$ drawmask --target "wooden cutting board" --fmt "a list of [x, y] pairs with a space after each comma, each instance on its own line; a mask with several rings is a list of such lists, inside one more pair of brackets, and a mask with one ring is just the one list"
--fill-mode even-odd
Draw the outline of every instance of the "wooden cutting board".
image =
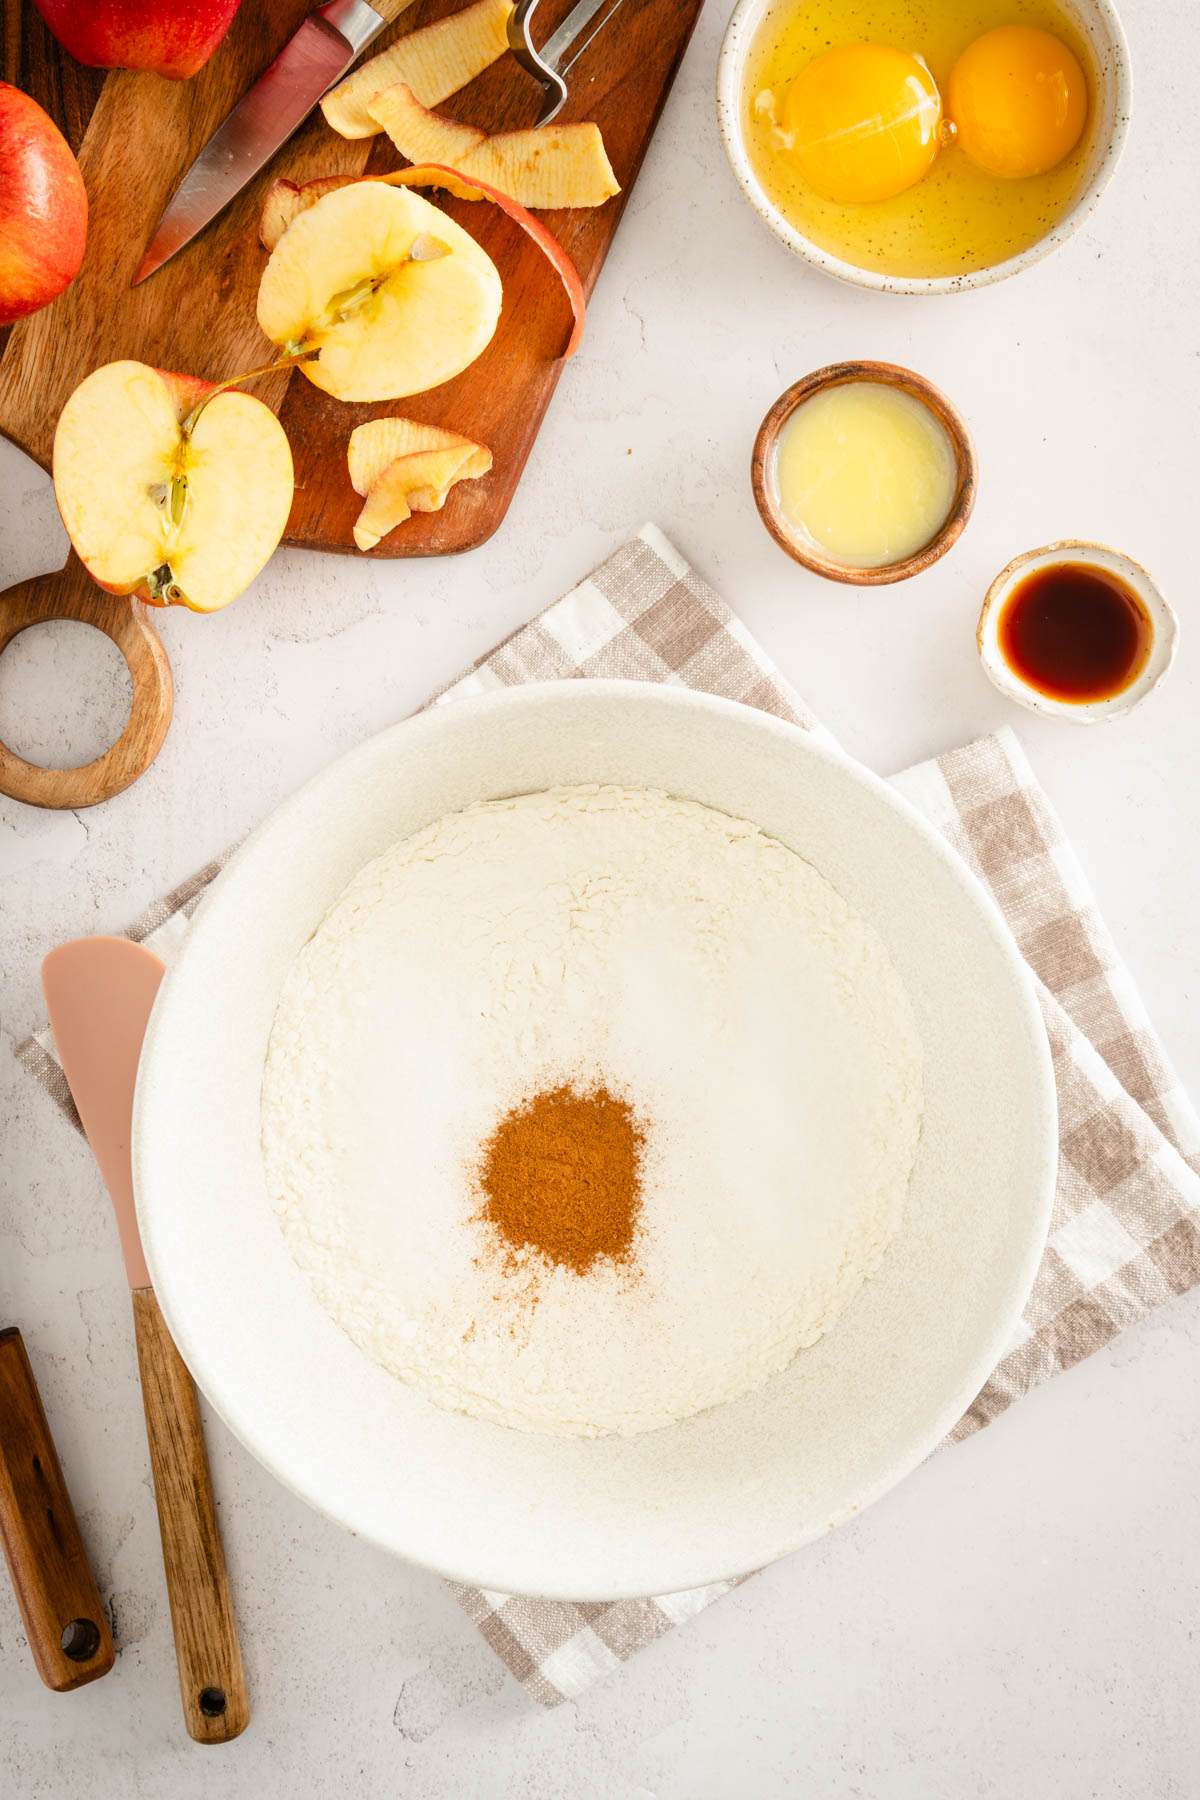
[[[215, 380], [251, 368], [271, 353], [255, 321], [255, 296], [265, 257], [255, 235], [263, 195], [272, 178], [380, 172], [402, 164], [385, 137], [348, 143], [326, 127], [319, 110], [229, 210], [137, 290], [129, 285], [155, 223], [184, 170], [242, 93], [310, 11], [315, 0], [244, 0], [233, 27], [204, 70], [183, 84], [148, 74], [115, 72], [98, 88], [46, 37], [41, 53], [5, 72], [45, 104], [75, 143], [93, 91], [99, 91], [78, 151], [91, 207], [87, 255], [80, 275], [60, 300], [12, 329], [0, 368], [0, 431], [48, 468], [57, 414], [74, 386], [97, 365], [124, 356]], [[570, 315], [559, 284], [535, 245], [493, 205], [443, 200], [447, 211], [477, 237], [497, 263], [505, 287], [501, 321], [490, 347], [463, 375], [427, 394], [381, 406], [348, 405], [331, 399], [294, 371], [263, 378], [251, 389], [278, 409], [296, 461], [296, 491], [286, 542], [353, 553], [352, 524], [362, 503], [349, 484], [345, 448], [351, 429], [366, 418], [397, 413], [456, 429], [493, 449], [493, 473], [456, 490], [442, 513], [417, 514], [371, 553], [384, 558], [465, 551], [484, 542], [503, 520], [563, 366], [557, 359]], [[598, 122], [623, 192], [600, 209], [540, 214], [572, 257], [589, 292], [597, 278], [703, 0], [627, 0], [574, 69], [565, 118]], [[533, 124], [541, 101], [539, 87], [507, 55], [441, 109], [491, 130]], [[371, 49], [376, 52], [407, 31], [456, 10], [463, 0], [418, 0]], [[540, 0], [534, 37], [543, 42], [570, 9], [571, 0]], [[41, 25], [26, 2], [31, 43]]]

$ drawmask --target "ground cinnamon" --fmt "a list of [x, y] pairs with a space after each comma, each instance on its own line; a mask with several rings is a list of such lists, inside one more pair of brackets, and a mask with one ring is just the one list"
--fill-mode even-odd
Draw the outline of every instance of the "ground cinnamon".
[[480, 1176], [485, 1202], [479, 1216], [497, 1229], [512, 1255], [531, 1250], [556, 1265], [585, 1275], [600, 1258], [630, 1262], [641, 1204], [640, 1169], [643, 1136], [629, 1104], [600, 1086], [582, 1094], [567, 1086], [542, 1091], [503, 1118], [485, 1146]]

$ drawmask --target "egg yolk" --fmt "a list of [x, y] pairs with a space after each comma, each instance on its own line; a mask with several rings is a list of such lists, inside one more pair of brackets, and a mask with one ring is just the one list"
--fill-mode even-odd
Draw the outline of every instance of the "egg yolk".
[[1017, 179], [1042, 174], [1055, 167], [1073, 150], [1083, 132], [1088, 106], [1087, 81], [1079, 61], [1065, 44], [1044, 30], [1022, 26], [1004, 26], [981, 35], [961, 54], [952, 71], [948, 88], [948, 110], [956, 131], [956, 142], [973, 163], [996, 177]]
[[785, 138], [805, 180], [820, 195], [835, 202], [868, 202], [889, 199], [911, 187], [926, 174], [938, 150], [942, 107], [938, 89], [927, 68], [914, 56], [894, 48], [871, 44], [858, 44], [826, 51], [807, 64], [791, 83], [784, 100], [781, 123]]

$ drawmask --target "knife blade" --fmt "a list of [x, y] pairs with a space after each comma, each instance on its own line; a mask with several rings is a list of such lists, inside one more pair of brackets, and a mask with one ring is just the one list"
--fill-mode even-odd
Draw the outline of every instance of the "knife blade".
[[143, 1039], [164, 969], [162, 961], [144, 947], [120, 938], [93, 937], [70, 942], [51, 952], [43, 962], [43, 989], [62, 1066], [82, 1123], [114, 1205], [131, 1294], [142, 1395], [185, 1722], [191, 1738], [204, 1743], [228, 1742], [246, 1728], [250, 1707], [195, 1388], [164, 1321], [149, 1276], [135, 1212], [131, 1158], [133, 1100]]
[[366, 0], [331, 0], [308, 16], [278, 55], [239, 101], [190, 166], [158, 222], [131, 286], [135, 287], [159, 269], [216, 217], [294, 134], [321, 99], [388, 23]]

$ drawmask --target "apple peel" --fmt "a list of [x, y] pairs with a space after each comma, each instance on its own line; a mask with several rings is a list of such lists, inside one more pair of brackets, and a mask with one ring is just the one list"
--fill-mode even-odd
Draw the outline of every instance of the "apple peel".
[[414, 513], [441, 510], [453, 485], [465, 479], [477, 479], [492, 469], [492, 452], [457, 433], [401, 417], [368, 421], [351, 433], [348, 456], [351, 485], [367, 500], [353, 529], [357, 548], [367, 552]]
[[494, 134], [472, 150], [464, 162], [455, 162], [469, 178], [483, 180], [529, 207], [550, 210], [598, 207], [620, 192], [598, 126], [588, 121]]
[[328, 124], [343, 137], [355, 139], [377, 135], [383, 128], [368, 109], [375, 95], [403, 80], [425, 106], [434, 107], [469, 83], [508, 50], [507, 27], [513, 8], [509, 0], [477, 0], [448, 17], [413, 31], [354, 71], [322, 98], [320, 105]]
[[598, 127], [589, 121], [492, 134], [445, 118], [421, 104], [409, 86], [401, 82], [375, 96], [368, 106], [400, 154], [416, 165], [434, 163], [455, 168], [467, 178], [478, 178], [527, 207], [551, 209], [596, 208], [620, 191]]
[[460, 168], [471, 152], [486, 142], [487, 133], [478, 128], [449, 119], [422, 104], [407, 82], [401, 80], [378, 93], [369, 101], [367, 110], [395, 147], [412, 164], [435, 162]]

